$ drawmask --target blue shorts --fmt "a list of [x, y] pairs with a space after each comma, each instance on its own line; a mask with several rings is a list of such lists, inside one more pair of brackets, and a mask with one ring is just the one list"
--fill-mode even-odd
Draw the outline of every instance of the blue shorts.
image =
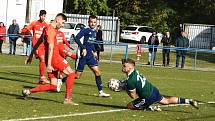
[[160, 94], [158, 89], [156, 88], [154, 88], [150, 97], [146, 98], [143, 99], [139, 98], [136, 99], [131, 102], [135, 108], [141, 109], [145, 109], [149, 107], [151, 104], [159, 102], [163, 99], [163, 96]]
[[88, 54], [90, 55], [86, 55], [85, 57], [78, 58], [76, 62], [77, 67], [76, 65], [76, 71], [83, 72], [84, 68], [84, 67], [86, 64], [90, 67], [98, 66], [98, 62], [92, 54]]

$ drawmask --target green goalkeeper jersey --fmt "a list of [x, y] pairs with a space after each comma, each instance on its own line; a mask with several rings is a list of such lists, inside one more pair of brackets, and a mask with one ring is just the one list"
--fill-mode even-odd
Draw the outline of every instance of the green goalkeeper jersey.
[[132, 90], [136, 89], [136, 93], [138, 94], [139, 98], [143, 99], [149, 97], [151, 94], [153, 90], [153, 88], [156, 88], [148, 81], [147, 81], [145, 77], [143, 76], [145, 75], [140, 74], [138, 70], [135, 70], [129, 74], [127, 79], [126, 81], [126, 85], [128, 90]]

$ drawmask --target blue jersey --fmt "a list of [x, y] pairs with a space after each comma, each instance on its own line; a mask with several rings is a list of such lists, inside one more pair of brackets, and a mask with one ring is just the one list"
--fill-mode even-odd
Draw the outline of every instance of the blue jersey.
[[[82, 72], [84, 70], [84, 66], [87, 64], [90, 67], [98, 66], [98, 63], [93, 54], [96, 50], [95, 51], [94, 43], [91, 42], [96, 40], [96, 33], [97, 33], [95, 29], [87, 28], [85, 28], [81, 30], [76, 36], [76, 42], [79, 46], [80, 51], [77, 52], [78, 58], [76, 61], [76, 71]], [[83, 48], [84, 48], [88, 51], [87, 52], [86, 56], [81, 56], [80, 54]]]
[[81, 41], [79, 40], [83, 38], [83, 42], [82, 43], [84, 47], [84, 49], [85, 47], [88, 53], [89, 53], [93, 51], [95, 52], [96, 51], [93, 43], [91, 42], [96, 40], [96, 35], [97, 31], [95, 29], [87, 28], [83, 28], [76, 36], [77, 41]]

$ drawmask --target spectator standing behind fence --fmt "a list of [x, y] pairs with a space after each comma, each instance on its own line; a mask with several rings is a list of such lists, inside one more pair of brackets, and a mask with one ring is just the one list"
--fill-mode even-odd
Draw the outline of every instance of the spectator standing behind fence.
[[15, 55], [16, 51], [16, 42], [18, 38], [19, 30], [19, 26], [16, 21], [16, 19], [14, 19], [13, 18], [12, 23], [9, 27], [8, 29], [9, 39], [10, 49], [9, 50], [9, 54], [11, 54]]
[[187, 37], [187, 33], [183, 31], [182, 31], [180, 36], [176, 39], [175, 44], [176, 48], [177, 46], [176, 53], [176, 67], [179, 67], [179, 63], [180, 57], [182, 57], [181, 66], [181, 68], [184, 68], [185, 63], [186, 51], [186, 50], [189, 46], [189, 39]]
[[[101, 25], [98, 25], [97, 28], [96, 40], [99, 42], [97, 43], [103, 43], [102, 31], [101, 28], [102, 30]], [[104, 47], [103, 44], [99, 44], [95, 43], [97, 44], [94, 44], [95, 49], [97, 53], [97, 59], [99, 62], [100, 52], [102, 52], [104, 51]]]
[[163, 36], [161, 41], [163, 44], [163, 48], [162, 52], [163, 56], [163, 66], [169, 66], [170, 58], [170, 47], [171, 43], [170, 32], [166, 32], [164, 36]]
[[30, 31], [30, 30], [27, 29], [27, 25], [23, 25], [25, 26], [21, 29], [21, 34], [23, 45], [23, 54], [27, 56], [31, 53], [31, 45], [30, 42], [31, 44], [32, 35]]
[[149, 48], [148, 59], [148, 65], [150, 65], [151, 60], [153, 65], [154, 65], [155, 61], [156, 54], [157, 50], [157, 45], [158, 47], [159, 43], [158, 37], [156, 32], [153, 32], [148, 41]]
[[4, 41], [5, 39], [6, 41], [6, 36], [5, 38], [6, 32], [6, 27], [5, 27], [3, 22], [0, 22], [0, 54], [2, 54], [2, 45]]

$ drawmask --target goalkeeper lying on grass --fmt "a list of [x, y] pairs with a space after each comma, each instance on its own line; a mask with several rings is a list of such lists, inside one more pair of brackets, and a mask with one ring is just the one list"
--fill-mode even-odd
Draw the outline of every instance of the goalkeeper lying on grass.
[[[189, 104], [193, 106], [197, 109], [198, 109], [197, 104], [197, 102], [191, 99], [187, 99], [179, 97], [176, 97], [164, 96], [160, 94], [158, 89], [149, 82], [144, 76], [145, 75], [140, 74], [138, 70], [135, 69], [135, 61], [131, 59], [124, 59], [122, 63], [122, 72], [124, 72], [127, 76], [128, 78], [125, 80], [125, 88], [123, 89], [126, 89], [128, 95], [134, 100], [127, 104], [127, 108], [130, 109], [136, 109], [161, 111], [161, 109], [155, 106], [150, 106], [155, 103], [159, 103], [163, 105], [174, 104]], [[120, 87], [118, 88], [122, 89], [124, 88]], [[122, 83], [122, 81], [118, 81], [121, 83]], [[124, 84], [118, 84], [120, 85], [124, 85]], [[111, 88], [109, 84], [109, 88]]]

